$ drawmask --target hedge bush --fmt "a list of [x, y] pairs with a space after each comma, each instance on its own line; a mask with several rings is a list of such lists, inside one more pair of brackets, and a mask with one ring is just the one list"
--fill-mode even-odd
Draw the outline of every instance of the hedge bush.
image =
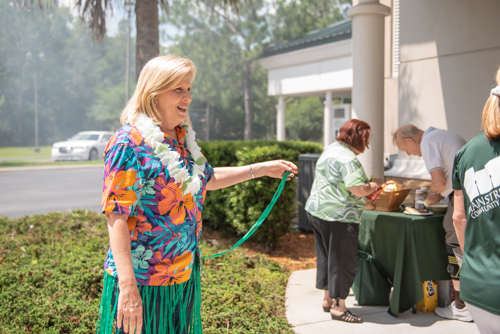
[[[255, 180], [251, 180], [232, 187], [208, 192], [203, 212], [204, 226], [223, 230], [233, 235], [242, 235], [252, 226], [271, 200], [280, 180], [266, 177]], [[200, 142], [200, 146], [204, 155], [213, 167], [234, 166], [241, 166], [264, 161], [280, 159], [292, 161], [298, 166], [298, 158], [299, 154], [322, 152], [322, 147], [319, 143], [295, 141], [214, 141], [212, 142]], [[252, 238], [263, 242], [268, 247], [273, 247], [279, 238], [288, 230], [296, 211], [296, 203], [294, 199], [297, 189], [297, 181], [295, 178], [292, 182], [288, 182], [281, 195], [267, 219], [255, 233]]]
[[[107, 227], [103, 215], [85, 211], [76, 211], [71, 214], [56, 213], [16, 219], [0, 218], [0, 327], [0, 334], [34, 333], [39, 334], [86, 334], [95, 333], [102, 288], [103, 264], [108, 246]], [[238, 250], [221, 257], [203, 261], [202, 290], [202, 315], [204, 334], [241, 333], [294, 333], [285, 318], [285, 288], [290, 272], [276, 263], [258, 255], [248, 257]], [[200, 246], [203, 254], [213, 254], [222, 251], [203, 241]]]

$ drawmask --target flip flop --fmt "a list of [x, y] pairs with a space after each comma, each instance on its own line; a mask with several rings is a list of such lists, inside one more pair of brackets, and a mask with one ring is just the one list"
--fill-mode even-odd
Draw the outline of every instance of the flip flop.
[[331, 315], [332, 320], [337, 320], [346, 322], [351, 323], [363, 323], [363, 320], [357, 316], [350, 312], [350, 310], [348, 310], [339, 316], [332, 314]]

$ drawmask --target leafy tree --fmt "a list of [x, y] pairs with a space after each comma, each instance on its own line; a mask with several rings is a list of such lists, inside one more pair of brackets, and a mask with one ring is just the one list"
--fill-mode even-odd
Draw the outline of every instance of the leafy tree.
[[[202, 7], [187, 1], [177, 1], [172, 4], [168, 18], [162, 18], [162, 21], [168, 20], [176, 23], [177, 27], [183, 31], [183, 36], [170, 36], [175, 40], [175, 44], [169, 47], [165, 52], [187, 56], [194, 61], [197, 67], [197, 77], [192, 90], [193, 101], [189, 109], [193, 125], [198, 134], [198, 138], [207, 138], [207, 129], [210, 134], [209, 139], [227, 139], [238, 138], [242, 130], [240, 117], [243, 113], [241, 108], [234, 108], [235, 100], [242, 94], [238, 89], [239, 85], [233, 84], [240, 79], [235, 68], [236, 56], [232, 53], [228, 53], [228, 36], [221, 36], [225, 31], [220, 31], [217, 18], [212, 15]], [[222, 115], [221, 110], [230, 106], [233, 107], [231, 113], [227, 113], [223, 119], [219, 119], [214, 115]], [[222, 126], [225, 131], [219, 131]]]
[[[80, 21], [75, 22], [68, 9], [56, 7], [45, 8], [42, 14], [37, 6], [29, 10], [16, 2], [0, 1], [0, 67], [0, 96], [5, 96], [5, 101], [0, 108], [0, 146], [25, 146], [34, 144], [34, 93], [35, 71], [37, 72], [40, 145], [46, 145], [69, 137], [78, 131], [86, 130], [117, 129], [116, 116], [124, 106], [125, 40], [124, 26], [118, 36], [108, 38], [100, 45], [93, 44]], [[26, 60], [27, 51], [33, 53], [31, 63]], [[44, 54], [44, 62], [38, 61], [40, 52]]]
[[276, 0], [275, 7], [276, 14], [274, 16], [272, 21], [270, 21], [272, 34], [270, 43], [277, 43], [305, 36], [309, 32], [326, 27], [346, 18], [345, 11], [352, 6], [352, 0], [304, 0], [298, 1]]
[[[168, 0], [135, 0], [136, 28], [137, 33], [136, 54], [136, 72], [138, 77], [144, 65], [152, 58], [158, 55], [160, 50], [159, 43], [159, 6], [168, 13], [169, 5]], [[123, 5], [125, 1], [95, 0], [77, 0], [76, 7], [79, 9], [80, 17], [87, 23], [93, 38], [98, 41], [102, 41], [106, 33], [106, 13], [112, 10], [114, 2], [117, 6]], [[239, 0], [205, 0], [226, 9], [230, 6], [236, 8]], [[44, 0], [37, 0], [41, 2]]]
[[[269, 44], [275, 44], [305, 36], [309, 32], [326, 27], [346, 18], [346, 10], [351, 7], [351, 0], [305, 0], [297, 1], [277, 0], [275, 4], [275, 9], [276, 13], [270, 23], [270, 28], [271, 32]], [[294, 139], [314, 141], [321, 141], [323, 132], [322, 126], [323, 122], [323, 108], [322, 99], [315, 97], [288, 97], [285, 102], [286, 104], [286, 136], [289, 139]]]
[[323, 108], [321, 99], [316, 97], [306, 97], [304, 98], [289, 98], [285, 99], [286, 106], [286, 119], [285, 123], [286, 127], [286, 135], [287, 139], [307, 141], [321, 141], [323, 133]]
[[[213, 84], [225, 90], [221, 98], [225, 100], [240, 96], [241, 92], [235, 91], [235, 87], [241, 88], [243, 95], [240, 101], [243, 101], [244, 119], [243, 139], [248, 140], [255, 138], [254, 123], [254, 109], [256, 105], [252, 99], [257, 90], [267, 89], [265, 72], [257, 60], [262, 50], [262, 45], [269, 37], [268, 25], [267, 21], [268, 16], [264, 15], [268, 10], [268, 4], [262, 0], [255, 0], [250, 3], [243, 3], [238, 6], [238, 10], [228, 9], [217, 2], [194, 4], [188, 1], [177, 1], [172, 5], [170, 18], [164, 18], [176, 24], [179, 29], [184, 32], [183, 36], [178, 36], [176, 45], [170, 51], [188, 55], [196, 61], [202, 74], [202, 68], [210, 72], [209, 84], [202, 83], [201, 86], [208, 87], [200, 90], [205, 98], [210, 100], [209, 91], [215, 89]], [[260, 129], [256, 131], [261, 135], [269, 130], [269, 120], [265, 117], [257, 117], [258, 121], [262, 122], [265, 130]], [[266, 108], [273, 104], [266, 94], [264, 107], [261, 100], [256, 103], [262, 108]], [[234, 117], [240, 106], [234, 106], [231, 115], [227, 112], [224, 117]]]
[[[87, 108], [89, 118], [103, 125], [106, 130], [114, 131], [120, 127], [119, 116], [126, 103], [125, 98], [126, 84], [125, 77], [126, 61], [124, 56], [126, 53], [127, 23], [125, 19], [124, 21], [120, 22], [119, 34], [112, 38], [108, 37], [101, 47], [101, 57], [95, 60], [95, 66], [98, 77], [98, 84], [92, 87], [95, 97], [93, 104]], [[130, 77], [131, 83], [132, 92], [134, 88], [134, 72], [133, 70]]]
[[[117, 117], [124, 104], [125, 43], [126, 27], [122, 22], [118, 36], [103, 38], [101, 44], [92, 43], [82, 24], [74, 20], [67, 9], [46, 5], [53, 4], [52, 0], [0, 2], [0, 91], [6, 99], [0, 110], [0, 146], [33, 144], [34, 70], [25, 61], [26, 52], [30, 51], [35, 55], [44, 51], [46, 61], [37, 65], [38, 81], [41, 144], [69, 137], [76, 131], [87, 129], [114, 129], [118, 126]], [[161, 19], [177, 26], [177, 35], [172, 37], [176, 43], [168, 48], [168, 52], [189, 56], [198, 66], [198, 77], [193, 88], [193, 100], [190, 111], [199, 138], [222, 139], [274, 138], [276, 98], [267, 96], [267, 73], [256, 59], [266, 45], [301, 36], [312, 29], [321, 28], [342, 18], [339, 6], [350, 2], [345, 0], [327, 2], [323, 0], [285, 1], [208, 1], [171, 0], [168, 11]], [[317, 117], [322, 108], [320, 99], [287, 99], [287, 124], [288, 138], [314, 139], [322, 130], [313, 124], [313, 119], [322, 120]], [[101, 5], [101, 13], [122, 5], [123, 1], [97, 1], [89, 6]], [[43, 15], [38, 7], [32, 4], [43, 4]], [[303, 123], [294, 117], [307, 117]]]
[[[140, 71], [147, 61], [159, 54], [159, 30], [158, 26], [159, 14], [159, 6], [166, 10], [168, 9], [168, 0], [136, 0], [135, 5], [137, 39], [136, 48], [136, 72], [138, 76]], [[106, 34], [106, 15], [113, 10], [113, 6], [124, 6], [125, 1], [95, 0], [77, 0], [76, 7], [82, 20], [86, 22], [92, 37], [95, 41], [102, 42]]]
[[[6, 100], [5, 105], [6, 115], [2, 119], [0, 131], [0, 145], [27, 145], [34, 142], [33, 137], [33, 123], [35, 70], [37, 73], [40, 139], [45, 138], [40, 143], [46, 143], [45, 139], [51, 140], [55, 134], [61, 130], [56, 126], [64, 124], [64, 120], [59, 118], [61, 112], [68, 104], [69, 96], [74, 92], [69, 88], [75, 88], [76, 82], [66, 85], [69, 78], [65, 70], [68, 55], [71, 49], [65, 47], [71, 42], [72, 34], [68, 27], [71, 17], [67, 9], [52, 8], [43, 17], [37, 7], [28, 11], [16, 2], [8, 2], [2, 1], [0, 5], [0, 56], [1, 60], [0, 64], [2, 76], [0, 82], [0, 91], [4, 92]], [[85, 118], [84, 111], [65, 121], [71, 122], [82, 123]], [[33, 60], [28, 63], [26, 58], [27, 52], [31, 52]], [[39, 61], [39, 53], [44, 53], [44, 62]], [[79, 95], [72, 108], [78, 109]], [[81, 50], [78, 55], [84, 54], [85, 50]], [[58, 121], [54, 122], [57, 117]]]
[[[199, 118], [205, 120], [204, 111], [210, 105], [210, 123], [215, 133], [210, 138], [224, 139], [229, 137], [249, 139], [246, 134], [253, 132], [253, 138], [274, 138], [275, 110], [276, 98], [267, 96], [267, 72], [260, 64], [257, 59], [266, 45], [293, 38], [301, 37], [311, 30], [325, 27], [343, 18], [339, 5], [351, 3], [347, 0], [339, 1], [311, 0], [298, 2], [292, 1], [252, 1], [251, 6], [247, 3], [239, 6], [237, 11], [226, 11], [208, 2], [200, 3], [179, 0], [172, 3], [168, 16], [162, 17], [162, 22], [171, 22], [177, 26], [178, 36], [172, 36], [176, 44], [169, 48], [168, 52], [185, 55], [194, 60], [198, 67], [198, 78], [195, 83], [191, 112], [193, 121]], [[288, 138], [305, 138], [321, 141], [322, 105], [320, 98], [309, 98], [302, 101], [297, 97], [289, 101], [296, 101], [287, 105], [287, 126], [289, 134]], [[302, 117], [306, 109], [314, 113], [310, 117], [318, 121], [318, 125], [306, 124], [293, 117]], [[239, 129], [244, 121], [246, 131], [242, 136]], [[240, 115], [243, 107], [246, 116]]]
[[268, 23], [265, 15], [260, 14], [268, 11], [267, 4], [264, 0], [254, 0], [251, 5], [247, 4], [241, 5], [238, 12], [230, 11], [223, 12], [217, 5], [212, 5], [211, 8], [227, 29], [232, 32], [233, 36], [230, 40], [233, 52], [235, 52], [240, 60], [238, 65], [242, 67], [244, 72], [243, 81], [245, 120], [244, 140], [250, 140], [254, 138], [253, 123], [254, 118], [252, 104], [252, 73], [255, 68], [255, 61], [261, 53], [263, 44], [269, 36], [268, 31]]

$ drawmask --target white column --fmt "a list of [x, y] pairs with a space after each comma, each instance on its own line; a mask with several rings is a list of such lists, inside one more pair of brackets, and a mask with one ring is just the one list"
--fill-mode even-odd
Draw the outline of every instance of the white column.
[[285, 108], [284, 99], [282, 95], [279, 96], [279, 101], [276, 107], [277, 107], [277, 140], [280, 141], [284, 141], [285, 139]]
[[376, 177], [383, 177], [384, 167], [384, 51], [384, 17], [391, 14], [390, 8], [381, 4], [376, 0], [359, 0], [358, 5], [349, 9], [348, 16], [352, 19], [353, 67], [352, 110], [353, 117], [365, 121], [371, 126], [372, 132], [370, 148], [358, 157], [365, 170], [368, 178], [372, 175]]
[[334, 138], [333, 127], [333, 110], [332, 91], [327, 91], [326, 94], [326, 98], [324, 102], [324, 124], [323, 129], [324, 133], [323, 142], [323, 150], [332, 143]]

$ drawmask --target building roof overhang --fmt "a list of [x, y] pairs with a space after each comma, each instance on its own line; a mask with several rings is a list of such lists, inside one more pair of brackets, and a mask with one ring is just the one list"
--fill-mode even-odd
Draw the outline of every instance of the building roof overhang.
[[351, 19], [347, 19], [340, 22], [335, 23], [325, 28], [324, 28], [310, 32], [306, 35], [300, 38], [274, 45], [265, 48], [260, 58], [265, 58], [281, 54], [321, 45], [340, 41], [352, 38], [352, 23]]

